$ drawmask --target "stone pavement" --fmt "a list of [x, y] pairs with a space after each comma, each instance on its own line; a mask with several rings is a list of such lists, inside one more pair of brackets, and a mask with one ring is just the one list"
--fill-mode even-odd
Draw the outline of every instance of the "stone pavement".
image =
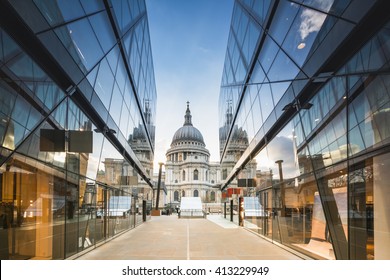
[[207, 219], [198, 218], [196, 219], [180, 219], [175, 215], [169, 216], [154, 216], [149, 220], [136, 228], [129, 231], [85, 254], [76, 258], [79, 260], [300, 260], [301, 258], [269, 242], [245, 229], [241, 228], [220, 216], [216, 215], [209, 215]]

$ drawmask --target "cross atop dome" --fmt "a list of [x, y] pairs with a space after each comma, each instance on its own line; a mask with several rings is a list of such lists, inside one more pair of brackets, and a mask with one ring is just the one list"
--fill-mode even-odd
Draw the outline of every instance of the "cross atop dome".
[[187, 107], [186, 111], [185, 118], [184, 126], [192, 126], [192, 122], [191, 118], [192, 120], [191, 112], [189, 108], [189, 101], [187, 101]]

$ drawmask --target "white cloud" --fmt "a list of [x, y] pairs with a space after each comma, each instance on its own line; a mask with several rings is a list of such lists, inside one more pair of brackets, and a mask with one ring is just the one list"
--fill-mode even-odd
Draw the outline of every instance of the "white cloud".
[[204, 53], [206, 53], [210, 52], [210, 49], [200, 46], [199, 45], [198, 50], [199, 50]]
[[[302, 11], [301, 18], [302, 22], [301, 22], [299, 30], [302, 41], [303, 40], [311, 33], [314, 32], [318, 32], [321, 28], [327, 16], [327, 14], [318, 12], [314, 10], [306, 8]], [[316, 6], [320, 9], [325, 12], [328, 12], [332, 5], [334, 0], [329, 0], [325, 1], [314, 1], [317, 2], [313, 5]]]
[[301, 17], [302, 21], [299, 30], [302, 41], [303, 40], [311, 33], [314, 32], [318, 32], [322, 26], [323, 23], [326, 17], [326, 15], [309, 9], [306, 9], [302, 12]]

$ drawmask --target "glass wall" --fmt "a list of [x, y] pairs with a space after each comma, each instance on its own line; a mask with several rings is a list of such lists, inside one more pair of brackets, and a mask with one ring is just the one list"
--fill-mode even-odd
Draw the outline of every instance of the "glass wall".
[[[144, 212], [149, 219], [150, 211], [143, 205], [150, 205], [152, 197], [151, 183], [147, 178], [153, 173], [154, 129], [156, 95], [145, 5], [143, 1], [125, 1], [113, 1], [108, 10], [102, 1], [28, 1], [21, 8], [13, 1], [2, 3], [0, 13], [12, 13], [15, 20], [12, 25], [0, 25], [0, 245], [0, 259], [61, 259], [70, 258], [138, 225], [144, 221]], [[20, 16], [28, 11], [32, 18]]]
[[[361, 259], [389, 259], [388, 248], [390, 235], [388, 207], [386, 202], [389, 197], [385, 183], [387, 178], [386, 166], [389, 164], [388, 141], [387, 111], [390, 88], [387, 84], [388, 74], [374, 76], [370, 81], [366, 81], [357, 94], [345, 88], [343, 101], [338, 113], [324, 120], [325, 116], [321, 116], [322, 126], [311, 138], [300, 139], [298, 131], [308, 131], [310, 136], [311, 127], [316, 126], [318, 121], [314, 120], [312, 125], [304, 121], [307, 116], [318, 113], [315, 105], [308, 110], [300, 113], [262, 150], [255, 157], [257, 165], [255, 189], [243, 189], [245, 221], [244, 226], [272, 240], [283, 244], [315, 258], [333, 259], [338, 258]], [[358, 78], [349, 76], [343, 79], [337, 79], [342, 84]], [[321, 90], [312, 102], [321, 95]]]
[[[230, 164], [230, 170], [221, 185], [228, 192], [238, 179], [237, 199], [243, 197], [244, 226], [274, 242], [280, 243], [313, 258], [320, 259], [389, 259], [390, 236], [388, 203], [390, 196], [385, 183], [387, 179], [386, 169], [389, 163], [389, 123], [390, 89], [389, 78], [390, 44], [389, 21], [383, 18], [381, 23], [370, 15], [358, 14], [353, 6], [348, 5], [349, 1], [303, 1], [302, 5], [288, 1], [271, 1], [263, 7], [263, 22], [255, 15], [255, 7], [260, 1], [241, 1], [236, 1], [220, 94], [220, 122], [225, 125], [220, 127], [221, 164]], [[249, 15], [251, 21], [255, 20], [267, 33], [259, 36], [255, 53], [241, 78], [230, 83], [229, 74], [234, 68], [231, 63], [231, 52], [240, 57], [243, 53], [230, 51], [240, 37], [234, 27], [237, 22], [246, 22]], [[234, 145], [236, 126], [247, 133], [248, 138], [246, 146], [231, 164], [229, 156], [238, 147]], [[350, 20], [351, 14], [356, 15], [355, 23], [363, 18], [377, 29], [370, 35], [363, 33]], [[344, 40], [344, 44], [360, 44], [353, 51], [344, 49], [339, 44]], [[306, 24], [311, 17], [317, 17], [317, 26], [308, 29]], [[384, 7], [374, 1], [368, 4], [367, 9], [379, 10]], [[255, 175], [243, 175], [244, 171], [252, 170], [255, 163]], [[325, 61], [342, 56], [344, 60]], [[246, 184], [239, 184], [242, 178], [246, 178]], [[349, 38], [355, 38], [354, 43], [349, 42]]]

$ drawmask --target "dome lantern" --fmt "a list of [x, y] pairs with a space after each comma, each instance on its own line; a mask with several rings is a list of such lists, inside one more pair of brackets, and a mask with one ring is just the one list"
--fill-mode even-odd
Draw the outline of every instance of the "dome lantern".
[[172, 146], [178, 143], [185, 142], [197, 142], [201, 144], [203, 146], [205, 146], [204, 140], [202, 135], [200, 131], [192, 125], [192, 117], [191, 112], [189, 106], [189, 102], [187, 102], [187, 107], [186, 112], [184, 117], [185, 119], [184, 125], [176, 131], [174, 135], [172, 140], [171, 145]]
[[187, 100], [187, 108], [185, 116], [185, 119], [184, 126], [188, 125], [192, 126], [192, 120], [191, 120], [192, 118], [191, 113], [189, 107], [189, 103]]

